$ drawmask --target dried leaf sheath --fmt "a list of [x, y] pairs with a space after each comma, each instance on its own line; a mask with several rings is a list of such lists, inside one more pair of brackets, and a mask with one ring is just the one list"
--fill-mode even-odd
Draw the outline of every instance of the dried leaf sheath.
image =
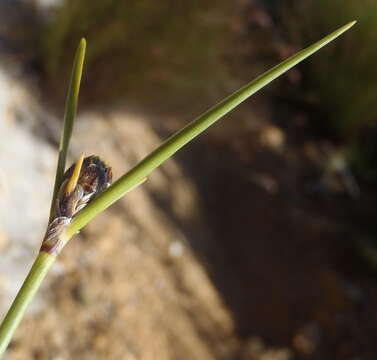
[[64, 230], [71, 221], [73, 217], [89, 203], [92, 199], [103, 191], [111, 184], [112, 178], [112, 174], [111, 167], [109, 166], [97, 156], [92, 156], [84, 158], [83, 156], [65, 172], [58, 194], [55, 206], [54, 216], [47, 229], [46, 234], [41, 247], [41, 251], [56, 255], [66, 243], [64, 234]]

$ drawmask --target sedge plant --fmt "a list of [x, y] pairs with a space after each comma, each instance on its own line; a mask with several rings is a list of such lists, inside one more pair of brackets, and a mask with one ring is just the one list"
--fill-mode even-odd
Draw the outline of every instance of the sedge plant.
[[65, 172], [67, 153], [77, 110], [78, 97], [86, 46], [86, 41], [82, 39], [76, 52], [66, 103], [64, 123], [60, 142], [57, 168], [48, 228], [40, 250], [23, 284], [0, 326], [0, 357], [3, 355], [16, 329], [23, 317], [27, 307], [33, 298], [54, 261], [66, 243], [92, 219], [135, 187], [139, 185], [147, 178], [150, 173], [185, 145], [204, 131], [210, 126], [259, 90], [303, 60], [342, 34], [354, 25], [355, 20], [341, 27], [317, 42], [304, 49], [267, 71], [232, 94], [208, 110], [169, 138], [110, 186], [111, 178], [111, 168], [96, 156], [82, 157]]

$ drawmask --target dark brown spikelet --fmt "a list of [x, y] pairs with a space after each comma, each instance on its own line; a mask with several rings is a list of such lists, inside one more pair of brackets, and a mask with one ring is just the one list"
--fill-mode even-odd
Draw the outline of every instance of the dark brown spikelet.
[[83, 161], [80, 173], [75, 188], [71, 191], [67, 191], [67, 187], [74, 172], [75, 167], [75, 163], [65, 172], [57, 199], [56, 210], [56, 216], [58, 217], [62, 216], [71, 218], [80, 210], [87, 205], [87, 203], [104, 190], [111, 184], [112, 178], [112, 171], [110, 166], [109, 166], [97, 156], [91, 155], [93, 156], [86, 157]]
[[91, 156], [84, 158], [82, 157], [65, 172], [63, 178], [56, 201], [55, 213], [54, 217], [48, 226], [45, 237], [42, 244], [41, 250], [53, 254], [57, 254], [64, 245], [64, 242], [60, 236], [64, 230], [69, 224], [74, 216], [82, 209], [93, 199], [110, 185], [112, 180], [112, 172], [111, 167], [97, 156]]

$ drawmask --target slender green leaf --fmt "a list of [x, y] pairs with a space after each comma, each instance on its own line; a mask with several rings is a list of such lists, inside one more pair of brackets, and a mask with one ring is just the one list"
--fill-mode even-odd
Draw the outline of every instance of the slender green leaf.
[[244, 86], [191, 122], [191, 123], [170, 137], [166, 141], [123, 176], [78, 214], [73, 220], [67, 230], [67, 236], [70, 237], [84, 226], [95, 216], [127, 193], [132, 188], [136, 186], [146, 178], [153, 170], [159, 166], [181, 148], [205, 130], [211, 125], [259, 90], [303, 60], [314, 53], [346, 31], [354, 25], [356, 21], [353, 21], [336, 30], [319, 41], [292, 56], [286, 60], [274, 67]]
[[86, 47], [86, 40], [82, 38], [76, 52], [72, 71], [66, 100], [64, 122], [63, 129], [60, 140], [58, 160], [53, 195], [50, 213], [50, 222], [52, 219], [57, 195], [64, 173], [69, 143], [70, 140], [77, 111], [78, 97], [81, 80]]

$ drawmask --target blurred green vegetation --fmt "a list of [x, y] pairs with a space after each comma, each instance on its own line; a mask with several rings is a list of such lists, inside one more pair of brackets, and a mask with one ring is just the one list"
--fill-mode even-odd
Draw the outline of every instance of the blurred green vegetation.
[[[36, 20], [29, 42], [44, 92], [48, 94], [49, 102], [62, 108], [74, 49], [82, 36], [88, 39], [88, 49], [80, 101], [81, 106], [142, 105], [144, 109], [165, 111], [191, 117], [278, 61], [278, 54], [284, 40], [296, 50], [316, 41], [329, 31], [355, 18], [359, 22], [349, 33], [300, 66], [302, 78], [299, 87], [280, 88], [279, 92], [305, 103], [305, 112], [319, 130], [319, 134], [324, 138], [329, 136], [347, 146], [348, 162], [352, 163], [357, 174], [370, 181], [377, 181], [376, 121], [377, 109], [374, 105], [377, 92], [377, 71], [374, 63], [377, 56], [376, 40], [377, 4], [376, 0], [353, 0], [345, 2], [340, 0], [310, 0], [260, 1], [258, 7], [254, 1], [232, 2], [224, 0], [178, 2], [171, 0], [156, 2], [149, 0], [66, 0]], [[239, 121], [236, 129], [232, 122], [224, 125], [225, 131], [241, 131], [246, 125]], [[280, 33], [276, 31], [276, 24], [281, 24]], [[253, 117], [249, 112], [247, 122]]]
[[286, 2], [284, 9], [284, 23], [289, 32], [290, 41], [298, 47], [316, 40], [323, 33], [345, 22], [356, 19], [358, 22], [352, 31], [331, 46], [327, 48], [304, 64], [303, 78], [304, 92], [320, 109], [321, 117], [315, 121], [326, 121], [326, 126], [331, 127], [333, 134], [345, 141], [353, 141], [355, 136], [359, 136], [363, 128], [368, 125], [376, 124], [377, 114], [376, 100], [377, 94], [377, 70], [375, 63], [377, 56], [377, 33], [376, 29], [377, 17], [377, 2], [373, 0], [344, 1], [338, 0], [298, 0]]
[[177, 106], [185, 108], [194, 108], [201, 98], [214, 96], [229, 83], [229, 74], [224, 64], [224, 58], [231, 39], [229, 28], [232, 18], [233, 8], [231, 2], [210, 0], [204, 2], [197, 0], [187, 2], [142, 0], [115, 1], [111, 0], [73, 0], [64, 2], [50, 13], [47, 20], [41, 28], [37, 46], [39, 64], [45, 80], [57, 99], [64, 98], [65, 85], [73, 52], [80, 38], [87, 37], [88, 49], [86, 60], [82, 96], [82, 101], [97, 105], [114, 104], [142, 98], [143, 104], [163, 109]]
[[[238, 85], [277, 61], [279, 41], [273, 25], [259, 27], [252, 24], [253, 13], [249, 10], [254, 6], [220, 0], [177, 2], [170, 0], [157, 3], [150, 0], [68, 0], [51, 10], [34, 35], [33, 47], [36, 51], [36, 59], [45, 89], [50, 95], [50, 101], [60, 106], [64, 95], [72, 55], [79, 39], [83, 36], [89, 41], [81, 100], [82, 105], [142, 104], [156, 111], [179, 112], [190, 117], [220, 98]], [[331, 137], [348, 147], [348, 161], [354, 165], [355, 171], [368, 180], [377, 181], [377, 174], [372, 170], [377, 166], [376, 143], [375, 137], [370, 135], [376, 127], [377, 109], [374, 104], [377, 93], [377, 71], [374, 63], [377, 56], [376, 40], [377, 4], [375, 0], [344, 1], [338, 0], [287, 0], [280, 2], [269, 0], [261, 3], [283, 30], [280, 34], [297, 50], [317, 40], [327, 32], [353, 19], [357, 19], [358, 23], [353, 30], [301, 66], [302, 81], [300, 87], [282, 91], [309, 105], [308, 115], [323, 137]]]
[[374, 200], [377, 181], [377, 68], [375, 64], [377, 57], [377, 0], [352, 0], [348, 1], [334, 0], [286, 0], [280, 11], [281, 16], [279, 20], [284, 36], [293, 47], [300, 47], [315, 40], [330, 28], [354, 19], [359, 21], [350, 32], [306, 62], [301, 67], [301, 77], [300, 86], [290, 95], [303, 104], [312, 127], [316, 129], [320, 139], [329, 139], [334, 143], [340, 145], [345, 150], [346, 160], [361, 188], [361, 194], [354, 206], [359, 208], [356, 222], [350, 226], [349, 233], [353, 254], [359, 257], [358, 264], [353, 267], [353, 271], [366, 271], [366, 275], [375, 277], [377, 260], [377, 237], [376, 229], [372, 224], [376, 211]]
[[354, 168], [355, 173], [366, 180], [373, 182], [377, 182], [377, 136], [377, 109], [376, 105], [377, 91], [377, 68], [375, 64], [377, 57], [377, 32], [376, 28], [377, 18], [377, 2], [373, 0], [355, 0], [351, 1], [331, 0], [286, 0], [282, 10], [282, 21], [284, 34], [288, 36], [288, 41], [295, 46], [300, 47], [317, 39], [320, 35], [342, 23], [355, 19], [358, 21], [354, 29], [329, 47], [303, 64], [302, 69], [302, 86], [297, 96], [311, 105], [311, 123], [318, 127], [324, 136], [329, 136], [334, 140], [347, 147], [348, 161]]

